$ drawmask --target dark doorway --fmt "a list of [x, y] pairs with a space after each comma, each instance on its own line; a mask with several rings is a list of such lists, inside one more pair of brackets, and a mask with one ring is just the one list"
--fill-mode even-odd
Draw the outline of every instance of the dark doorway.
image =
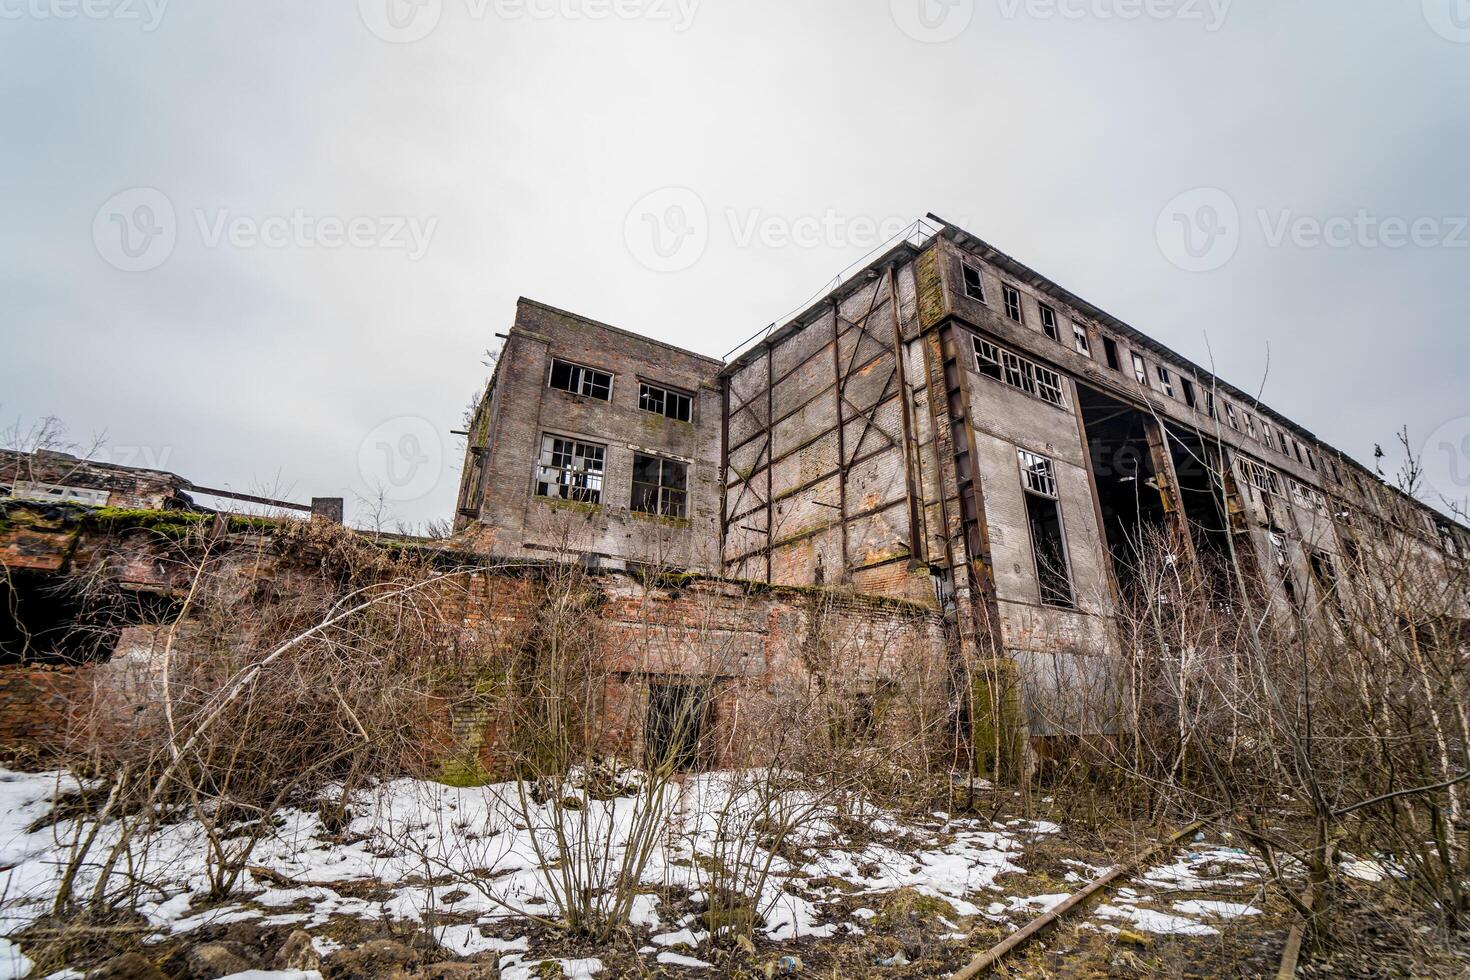
[[1103, 528], [1115, 575], [1121, 588], [1127, 589], [1138, 562], [1140, 545], [1149, 537], [1150, 530], [1164, 531], [1167, 527], [1167, 517], [1150, 453], [1147, 424], [1149, 417], [1136, 408], [1078, 384], [1078, 395], [1103, 522]]
[[691, 771], [698, 767], [701, 741], [709, 714], [710, 686], [705, 684], [652, 681], [649, 687], [648, 708], [645, 725], [645, 754], [647, 768], [651, 770], [670, 769], [677, 771]]

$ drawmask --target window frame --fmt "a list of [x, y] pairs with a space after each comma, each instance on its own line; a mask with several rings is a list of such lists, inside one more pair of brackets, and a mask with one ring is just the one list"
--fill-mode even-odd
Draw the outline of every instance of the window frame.
[[[691, 393], [665, 385], [644, 380], [639, 378], [639, 410], [656, 414], [675, 421], [693, 423], [695, 396]], [[687, 407], [687, 418], [668, 413], [669, 396], [679, 399], [683, 399]], [[660, 410], [651, 409], [645, 404], [652, 390], [661, 393], [664, 407]]]
[[1060, 335], [1058, 325], [1058, 316], [1055, 309], [1046, 303], [1038, 303], [1042, 329], [1046, 336], [1055, 342], [1060, 342]]
[[[1017, 447], [1017, 461], [1021, 488], [1026, 505], [1028, 534], [1030, 538], [1039, 603], [1047, 608], [1077, 609], [1076, 590], [1059, 490], [1055, 459]], [[1060, 576], [1060, 581], [1047, 582], [1051, 575], [1044, 572], [1042, 552], [1038, 544], [1037, 518], [1032, 511], [1032, 500], [1043, 501], [1053, 509], [1052, 518], [1055, 523], [1059, 567], [1051, 571]]]
[[1138, 352], [1130, 350], [1130, 357], [1135, 379], [1139, 384], [1145, 388], [1151, 388], [1147, 368], [1147, 364], [1145, 360]]
[[1070, 404], [1065, 381], [1061, 373], [1003, 347], [977, 334], [971, 333], [972, 345], [974, 352], [976, 372], [1060, 409], [1069, 410]]
[[[612, 403], [616, 376], [614, 372], [606, 371], [560, 357], [552, 356], [546, 379], [546, 387], [579, 397], [589, 398]], [[581, 373], [577, 390], [557, 386], [554, 382], [557, 366], [562, 365]], [[601, 375], [607, 378], [606, 397], [591, 392], [585, 389], [592, 387], [589, 375]]]
[[[983, 279], [983, 273], [980, 267], [965, 261], [961, 261], [962, 270], [961, 283], [963, 292], [966, 297], [982, 304], [989, 305], [986, 297]], [[974, 277], [973, 289], [970, 280], [971, 272]]]
[[[632, 513], [682, 520], [689, 519], [689, 472], [690, 464], [686, 461], [660, 455], [635, 451], [633, 455], [633, 464], [629, 508]], [[655, 461], [659, 464], [658, 483], [654, 484], [638, 479], [640, 463], [644, 460]], [[654, 509], [650, 510], [640, 504], [639, 487], [652, 487], [654, 491]], [[665, 477], [669, 466], [679, 467], [682, 472], [681, 477], [682, 487], [668, 486]], [[678, 513], [671, 513], [666, 506], [666, 494], [678, 494]]]
[[[533, 464], [534, 496], [544, 499], [567, 501], [601, 506], [606, 485], [608, 445], [550, 432], [543, 432], [539, 451]], [[578, 468], [571, 464], [557, 465], [555, 460], [558, 453], [568, 457], [569, 461], [594, 459], [582, 450], [597, 450], [595, 459], [599, 466], [595, 471], [585, 466]], [[580, 473], [583, 478], [581, 485], [569, 479], [558, 479], [554, 483], [542, 479], [549, 472], [560, 473], [564, 478]], [[554, 494], [541, 491], [544, 486], [561, 488], [562, 492]], [[587, 476], [595, 473], [596, 486], [589, 489]], [[557, 449], [557, 443], [565, 443], [570, 448], [563, 450]]]
[[1025, 323], [1023, 306], [1019, 289], [1012, 285], [1002, 282], [1003, 300], [1005, 315], [1014, 322], [1021, 324]]
[[1073, 321], [1073, 348], [1080, 355], [1093, 359], [1091, 340], [1084, 325]]
[[1170, 370], [1161, 363], [1155, 364], [1155, 371], [1162, 390], [1164, 394], [1171, 398], [1175, 398], [1176, 394]]

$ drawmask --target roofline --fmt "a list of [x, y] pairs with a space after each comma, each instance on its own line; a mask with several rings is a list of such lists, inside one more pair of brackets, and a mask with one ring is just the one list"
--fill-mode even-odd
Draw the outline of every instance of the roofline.
[[674, 345], [567, 310], [522, 296], [518, 298], [517, 305], [525, 305], [558, 315], [565, 316], [649, 344], [665, 348], [683, 355], [703, 361], [718, 367], [724, 364], [722, 360]]
[[906, 239], [900, 242], [869, 263], [860, 267], [848, 278], [780, 325], [772, 324], [763, 337], [732, 360], [727, 361], [720, 375], [724, 377], [733, 374], [765, 350], [770, 349], [812, 324], [832, 306], [844, 300], [872, 281], [875, 273], [890, 265], [896, 265], [901, 261], [911, 261], [932, 246], [933, 238], [921, 245], [915, 245]]

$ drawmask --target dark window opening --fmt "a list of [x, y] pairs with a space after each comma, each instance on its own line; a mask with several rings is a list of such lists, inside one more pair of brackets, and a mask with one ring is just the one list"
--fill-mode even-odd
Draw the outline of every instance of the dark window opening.
[[549, 387], [575, 394], [607, 401], [611, 399], [612, 375], [608, 373], [559, 360], [553, 358], [549, 380]]
[[649, 684], [647, 713], [645, 723], [645, 758], [649, 771], [691, 771], [698, 767], [700, 760], [700, 747], [710, 712], [711, 691], [708, 685], [654, 681]]
[[1056, 311], [1046, 304], [1040, 304], [1040, 312], [1043, 331], [1052, 341], [1060, 341]]
[[962, 264], [962, 270], [964, 289], [966, 296], [982, 303], [986, 302], [981, 271], [967, 264]]
[[1347, 616], [1339, 593], [1337, 574], [1331, 558], [1327, 553], [1314, 549], [1308, 549], [1309, 565], [1314, 583], [1319, 593], [1329, 605], [1340, 624], [1347, 626]]
[[1107, 366], [1114, 371], [1121, 371], [1121, 363], [1119, 349], [1115, 341], [1109, 337], [1103, 337], [1102, 339]]
[[1167, 529], [1167, 518], [1150, 451], [1147, 426], [1148, 416], [1126, 404], [1080, 384], [1075, 386], [1088, 444], [1089, 457], [1103, 523], [1103, 531], [1114, 574], [1124, 594], [1131, 590], [1142, 548]]
[[1041, 603], [1072, 608], [1074, 599], [1070, 578], [1064, 532], [1061, 518], [1054, 464], [1052, 460], [1023, 450], [1018, 450]]
[[673, 390], [641, 382], [639, 404], [640, 409], [684, 422], [690, 422], [692, 417], [692, 397]]
[[1198, 409], [1198, 400], [1196, 390], [1193, 382], [1187, 378], [1181, 378], [1182, 389], [1185, 402], [1191, 409]]
[[1135, 378], [1139, 384], [1147, 388], [1149, 384], [1147, 370], [1145, 362], [1139, 354], [1135, 353], [1130, 354]]
[[687, 463], [640, 454], [635, 454], [633, 475], [631, 509], [636, 512], [678, 518], [687, 517]]
[[1003, 287], [1004, 306], [1007, 317], [1018, 323], [1023, 322], [1020, 294], [1015, 288], [1007, 285]]
[[600, 503], [603, 482], [605, 453], [605, 446], [547, 435], [543, 437], [542, 450], [537, 469], [537, 495], [588, 503]]

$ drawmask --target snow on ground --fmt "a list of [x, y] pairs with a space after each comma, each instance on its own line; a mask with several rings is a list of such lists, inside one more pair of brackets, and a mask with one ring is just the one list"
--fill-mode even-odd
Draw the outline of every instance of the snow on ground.
[[[138, 909], [163, 934], [184, 935], [205, 925], [247, 920], [318, 930], [337, 916], [422, 922], [427, 912], [452, 912], [464, 924], [435, 926], [439, 942], [457, 954], [500, 952], [503, 976], [529, 975], [539, 962], [525, 941], [486, 938], [479, 927], [533, 916], [556, 918], [554, 886], [537, 854], [555, 867], [558, 852], [547, 806], [519, 813], [514, 783], [464, 789], [400, 778], [352, 800], [350, 824], [340, 836], [327, 835], [315, 811], [284, 810], [276, 833], [259, 844], [248, 862], [274, 874], [243, 877], [237, 901], [211, 907], [194, 904], [208, 889], [203, 830], [196, 822], [182, 821], [159, 828], [148, 839], [136, 871], [159, 886], [159, 894]], [[985, 891], [1004, 894], [996, 878], [1017, 872], [1024, 841], [1059, 829], [1044, 822], [1011, 821], [1004, 825], [936, 814], [937, 823], [905, 827], [888, 814], [863, 811], [861, 825], [888, 833], [887, 843], [851, 841], [839, 832], [837, 814], [800, 794], [788, 793], [776, 804], [790, 813], [806, 814], [772, 863], [759, 903], [771, 939], [832, 936], [840, 926], [823, 906], [848, 892], [875, 895], [906, 887], [947, 902], [962, 916], [980, 912], [966, 897]], [[79, 788], [67, 775], [0, 772], [0, 933], [9, 936], [48, 911], [78, 827], [71, 819], [33, 830], [56, 796]], [[738, 812], [751, 788], [747, 776], [713, 773], [693, 777], [672, 792], [670, 830], [662, 835], [643, 874], [644, 884], [701, 890], [700, 862], [716, 856], [717, 812]], [[610, 833], [612, 867], [616, 867], [634, 823], [636, 800], [625, 796], [606, 801], [585, 800], [571, 844]], [[661, 947], [685, 943], [696, 949], [707, 933], [693, 931], [694, 917], [666, 924], [653, 894], [643, 894], [633, 904], [634, 923], [664, 933], [653, 938]], [[8, 943], [0, 947], [0, 980], [23, 975], [31, 968]], [[561, 963], [568, 976], [594, 976], [603, 964], [590, 960]], [[110, 824], [98, 834], [97, 854], [116, 841], [117, 827]], [[850, 888], [812, 886], [815, 878], [842, 879]], [[76, 884], [84, 894], [95, 871], [84, 867]], [[320, 951], [331, 952], [333, 940], [316, 935]], [[381, 896], [363, 888], [378, 885]]]

